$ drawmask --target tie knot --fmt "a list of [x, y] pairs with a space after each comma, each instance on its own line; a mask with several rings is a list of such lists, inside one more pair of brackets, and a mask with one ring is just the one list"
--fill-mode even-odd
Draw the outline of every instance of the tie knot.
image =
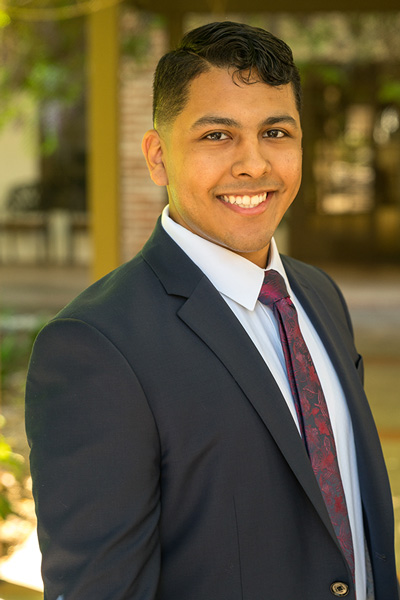
[[272, 304], [284, 298], [288, 298], [289, 296], [284, 279], [277, 271], [271, 269], [265, 272], [264, 281], [258, 298], [264, 305]]

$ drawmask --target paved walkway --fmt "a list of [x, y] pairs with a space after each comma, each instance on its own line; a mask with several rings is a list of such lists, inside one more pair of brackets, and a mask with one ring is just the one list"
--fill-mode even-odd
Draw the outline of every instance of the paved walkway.
[[[380, 434], [391, 481], [396, 515], [397, 554], [398, 570], [400, 574], [400, 268], [391, 267], [366, 269], [334, 266], [327, 265], [326, 269], [340, 285], [348, 303], [353, 321], [358, 349], [364, 357], [366, 369], [366, 388]], [[44, 267], [0, 266], [0, 313], [8, 312], [8, 320], [14, 327], [27, 326], [39, 315], [50, 317], [90, 283], [87, 269], [80, 267]], [[36, 546], [25, 546], [14, 557], [8, 568], [14, 572], [27, 573], [27, 565], [38, 559]], [[32, 586], [37, 586], [37, 572], [31, 576]], [[5, 600], [14, 596], [3, 594]], [[0, 600], [3, 593], [0, 583]], [[33, 543], [31, 538], [26, 544]]]

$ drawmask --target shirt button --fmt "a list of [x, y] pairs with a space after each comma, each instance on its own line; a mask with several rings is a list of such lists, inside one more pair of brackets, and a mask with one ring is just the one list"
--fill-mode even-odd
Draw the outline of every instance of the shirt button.
[[345, 583], [341, 582], [337, 581], [339, 582], [335, 582], [331, 585], [330, 589], [333, 595], [337, 597], [344, 597], [348, 595], [349, 591], [349, 586]]

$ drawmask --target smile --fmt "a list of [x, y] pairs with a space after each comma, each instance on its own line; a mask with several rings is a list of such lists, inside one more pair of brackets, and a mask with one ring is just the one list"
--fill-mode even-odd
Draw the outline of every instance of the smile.
[[224, 202], [238, 206], [242, 208], [253, 208], [259, 205], [266, 200], [268, 196], [268, 192], [264, 192], [264, 193], [252, 196], [248, 195], [239, 196], [235, 195], [222, 195], [218, 197], [224, 201]]

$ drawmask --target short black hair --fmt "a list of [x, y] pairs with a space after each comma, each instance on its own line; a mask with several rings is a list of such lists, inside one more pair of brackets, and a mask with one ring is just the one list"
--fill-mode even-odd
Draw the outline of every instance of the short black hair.
[[301, 112], [302, 94], [299, 71], [294, 63], [292, 51], [287, 44], [266, 30], [237, 22], [225, 21], [210, 23], [192, 30], [185, 35], [177, 49], [169, 52], [160, 59], [155, 72], [153, 90], [153, 126], [158, 127], [171, 123], [183, 109], [187, 100], [189, 84], [195, 78], [214, 67], [232, 69], [232, 76], [237, 78], [240, 82], [248, 84], [261, 81], [272, 86], [292, 84], [297, 108]]

